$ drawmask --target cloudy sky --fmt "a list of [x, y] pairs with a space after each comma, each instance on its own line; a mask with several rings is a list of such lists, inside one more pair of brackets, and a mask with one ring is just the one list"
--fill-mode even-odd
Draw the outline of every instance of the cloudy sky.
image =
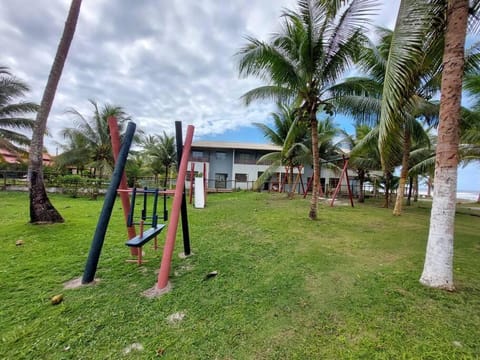
[[[154, 133], [173, 133], [174, 121], [180, 120], [196, 126], [195, 139], [216, 135], [220, 137], [239, 130], [253, 131], [250, 123], [268, 121], [268, 115], [272, 108], [270, 104], [257, 104], [247, 108], [238, 100], [243, 93], [259, 84], [255, 79], [239, 79], [234, 55], [245, 42], [246, 35], [264, 39], [277, 30], [281, 11], [286, 7], [292, 8], [296, 2], [292, 0], [230, 0], [226, 1], [210, 0], [171, 0], [167, 1], [149, 0], [128, 1], [83, 0], [76, 32], [48, 123], [51, 134], [58, 137], [58, 130], [71, 125], [71, 117], [64, 111], [72, 107], [87, 115], [92, 112], [87, 99], [93, 99], [102, 104], [108, 103], [122, 106], [144, 131]], [[31, 86], [31, 98], [39, 103], [64, 24], [70, 2], [66, 0], [17, 0], [0, 2], [0, 41], [3, 46], [0, 62]], [[378, 23], [392, 27], [397, 1], [389, 2], [389, 8], [379, 9]], [[51, 148], [53, 142], [51, 138], [46, 144]]]
[[[247, 108], [238, 99], [248, 90], [260, 84], [254, 79], [239, 79], [234, 55], [245, 42], [245, 35], [267, 40], [271, 33], [277, 31], [282, 8], [294, 8], [295, 0], [171, 0], [167, 1], [149, 0], [83, 0], [75, 35], [48, 122], [51, 138], [45, 140], [50, 153], [57, 151], [55, 141], [61, 142], [59, 130], [72, 125], [72, 118], [65, 111], [73, 107], [88, 117], [91, 112], [90, 98], [101, 104], [109, 103], [122, 106], [142, 130], [148, 133], [174, 133], [174, 121], [195, 125], [195, 140], [215, 139], [220, 140], [262, 142], [263, 137], [251, 122], [269, 122], [269, 114], [273, 109], [272, 104], [256, 104]], [[39, 102], [46, 82], [70, 4], [70, 0], [6, 0], [0, 2], [0, 42], [2, 46], [0, 65], [8, 66], [14, 74], [28, 83], [31, 87], [30, 100]], [[399, 0], [385, 0], [373, 22], [377, 25], [393, 28]], [[343, 128], [348, 128], [350, 122], [341, 117], [337, 121]]]

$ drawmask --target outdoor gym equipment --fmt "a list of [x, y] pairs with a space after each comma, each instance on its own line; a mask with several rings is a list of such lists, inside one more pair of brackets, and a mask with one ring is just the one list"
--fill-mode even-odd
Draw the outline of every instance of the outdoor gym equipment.
[[350, 184], [348, 176], [348, 162], [349, 158], [346, 158], [343, 154], [342, 157], [344, 164], [341, 175], [340, 176], [339, 181], [332, 197], [332, 199], [330, 205], [332, 208], [334, 204], [334, 202], [339, 191], [341, 186], [342, 180], [345, 177], [346, 182], [350, 201], [352, 207], [354, 207], [352, 191], [351, 192]]
[[[128, 246], [137, 248], [137, 261], [138, 265], [142, 265], [142, 246], [153, 238], [155, 239], [154, 244], [154, 250], [158, 249], [157, 237], [166, 225], [164, 224], [158, 224], [157, 206], [159, 191], [158, 189], [150, 190], [145, 187], [143, 190], [137, 190], [137, 188], [132, 188], [131, 203], [127, 223], [127, 227], [131, 227], [138, 224], [140, 228], [140, 234], [128, 240], [125, 244]], [[134, 212], [137, 192], [143, 193], [143, 207], [141, 213], [141, 220], [138, 222], [134, 222]], [[152, 213], [150, 217], [147, 213], [148, 209], [147, 199], [149, 194], [153, 194], [154, 198], [152, 208]], [[144, 225], [151, 225], [151, 228], [145, 231], [144, 230]], [[166, 197], [166, 193], [164, 191], [164, 197]], [[166, 216], [164, 213], [164, 220]]]
[[[137, 256], [141, 257], [141, 250], [139, 246], [157, 235], [165, 225], [159, 224], [156, 209], [152, 213], [152, 229], [145, 231], [141, 228], [140, 235], [132, 236], [135, 232], [133, 219], [133, 207], [131, 212], [130, 201], [124, 171], [126, 162], [135, 131], [136, 125], [129, 121], [123, 143], [119, 148], [120, 139], [116, 119], [112, 117], [108, 120], [111, 126], [112, 148], [116, 157], [115, 167], [99, 219], [90, 250], [81, 283], [85, 284], [93, 282], [106, 232], [118, 190], [121, 198], [129, 235], [127, 243], [133, 249], [137, 250]], [[191, 125], [188, 126], [184, 145], [182, 147], [182, 137], [181, 122], [176, 122], [177, 144], [177, 155], [179, 159], [177, 183], [174, 191], [162, 191], [154, 190], [158, 201], [158, 194], [174, 194], [171, 220], [169, 225], [157, 282], [154, 289], [161, 292], [168, 288], [168, 280], [180, 213], [182, 213], [182, 224], [185, 255], [190, 255], [190, 249], [186, 208], [185, 189], [186, 170], [195, 128]], [[143, 222], [148, 218], [145, 211]], [[165, 210], [164, 218], [168, 217]], [[134, 200], [131, 204], [134, 208]]]
[[91, 283], [94, 279], [95, 274], [108, 225], [116, 197], [117, 191], [121, 181], [130, 148], [135, 132], [136, 124], [132, 122], [129, 122], [127, 128], [124, 141], [120, 149], [111, 180], [105, 199], [103, 206], [92, 242], [81, 283], [84, 284]]

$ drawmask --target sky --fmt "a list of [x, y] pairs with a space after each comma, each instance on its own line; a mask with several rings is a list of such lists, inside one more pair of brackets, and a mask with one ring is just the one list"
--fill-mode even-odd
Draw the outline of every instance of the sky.
[[[66, 110], [73, 108], [88, 117], [93, 111], [88, 99], [96, 100], [99, 105], [109, 104], [122, 106], [139, 128], [148, 134], [174, 134], [174, 121], [195, 126], [194, 141], [202, 140], [235, 141], [262, 143], [266, 142], [261, 133], [252, 123], [257, 122], [270, 124], [270, 113], [275, 110], [272, 104], [259, 102], [246, 108], [239, 99], [243, 93], [262, 84], [254, 78], [239, 79], [235, 53], [244, 45], [246, 35], [267, 41], [271, 34], [279, 29], [279, 18], [283, 9], [295, 7], [295, 0], [227, 0], [171, 0], [167, 1], [149, 0], [83, 0], [78, 24], [48, 122], [49, 136], [45, 141], [48, 150], [54, 155], [62, 141], [60, 129], [73, 126], [72, 117]], [[43, 92], [70, 5], [70, 0], [18, 0], [0, 2], [0, 42], [2, 46], [0, 66], [8, 66], [12, 72], [32, 87], [27, 99], [39, 103]], [[376, 25], [393, 28], [399, 0], [385, 1], [372, 21]], [[460, 170], [459, 190], [475, 190], [480, 188], [480, 166], [470, 166]], [[352, 130], [351, 120], [339, 116], [336, 121], [343, 129]]]

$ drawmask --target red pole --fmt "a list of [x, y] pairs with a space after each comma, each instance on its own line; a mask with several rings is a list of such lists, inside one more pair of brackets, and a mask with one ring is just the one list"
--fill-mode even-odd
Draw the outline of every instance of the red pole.
[[[335, 199], [339, 191], [340, 191], [342, 179], [344, 176], [348, 163], [348, 161], [345, 161], [345, 157], [343, 157], [344, 163], [344, 164], [341, 175], [340, 176], [339, 181], [334, 193], [331, 201], [330, 206], [333, 207]], [[348, 177], [347, 179], [347, 186], [348, 184]], [[348, 186], [348, 188], [350, 192], [350, 188]], [[353, 200], [352, 202], [352, 208], [353, 206]]]
[[353, 195], [351, 189], [348, 176], [348, 163], [349, 159], [346, 159], [346, 161], [344, 156], [344, 158], [345, 166], [344, 164], [346, 183], [347, 181], [347, 187], [351, 204], [352, 207], [354, 207], [353, 199]]
[[188, 161], [191, 149], [191, 144], [193, 139], [194, 127], [189, 124], [187, 131], [185, 140], [178, 174], [176, 187], [172, 207], [172, 215], [169, 224], [159, 274], [156, 289], [162, 289], [167, 288], [172, 256], [174, 248], [175, 240], [178, 224], [183, 196], [182, 196], [185, 184]]
[[206, 206], [207, 200], [207, 195], [208, 191], [207, 186], [208, 186], [206, 174], [206, 164], [204, 161], [203, 166], [203, 172], [204, 190], [204, 202]]
[[193, 161], [191, 164], [190, 179], [190, 183], [189, 200], [189, 204], [192, 204], [193, 193], [194, 189], [194, 180], [195, 164]]
[[[116, 162], [120, 149], [120, 135], [119, 130], [118, 123], [115, 117], [111, 116], [108, 119], [108, 124], [111, 138], [112, 150], [115, 162]], [[120, 195], [122, 206], [124, 212], [125, 222], [127, 223], [129, 213], [130, 205], [130, 201], [129, 197], [128, 192], [124, 191], [120, 191]], [[125, 190], [128, 188], [127, 184], [127, 180], [125, 172], [123, 172], [119, 187], [120, 190]], [[135, 226], [127, 227], [128, 240], [136, 237]], [[134, 247], [130, 247], [130, 251], [132, 256], [137, 256], [138, 252], [138, 249]]]
[[311, 184], [313, 180], [313, 175], [307, 183], [307, 186], [304, 192], [304, 194], [303, 198], [307, 198], [306, 197], [311, 186]]

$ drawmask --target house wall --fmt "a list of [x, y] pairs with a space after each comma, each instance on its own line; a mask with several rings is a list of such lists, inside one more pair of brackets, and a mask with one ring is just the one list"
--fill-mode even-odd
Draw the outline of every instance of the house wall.
[[[235, 149], [223, 148], [219, 149], [207, 148], [198, 148], [192, 147], [192, 160], [189, 164], [188, 170], [191, 171], [191, 162], [195, 163], [195, 172], [203, 172], [203, 164], [206, 164], [207, 170], [205, 175], [208, 180], [208, 188], [245, 189], [252, 189], [254, 183], [258, 178], [260, 173], [266, 172], [270, 165], [260, 165], [256, 163], [261, 156], [271, 151], [250, 149]], [[322, 166], [321, 171], [321, 179], [322, 191], [327, 192], [327, 195], [331, 195], [335, 189], [341, 175], [341, 169], [335, 171]], [[302, 168], [302, 181], [305, 188], [307, 187], [308, 181], [313, 175], [313, 168], [308, 165]], [[358, 182], [353, 179], [357, 174], [351, 170], [349, 172], [350, 183], [354, 195], [358, 193]], [[285, 167], [279, 167], [275, 170], [277, 174], [271, 179], [274, 181], [280, 181], [280, 173], [283, 180], [285, 173]], [[221, 173], [226, 175], [226, 181], [219, 181]], [[295, 191], [303, 191], [300, 182]], [[342, 190], [344, 193], [346, 184], [344, 180], [342, 182]], [[298, 173], [298, 169], [294, 169], [294, 175]], [[286, 184], [285, 190], [288, 190], [290, 185]], [[187, 181], [187, 187], [191, 186]]]

